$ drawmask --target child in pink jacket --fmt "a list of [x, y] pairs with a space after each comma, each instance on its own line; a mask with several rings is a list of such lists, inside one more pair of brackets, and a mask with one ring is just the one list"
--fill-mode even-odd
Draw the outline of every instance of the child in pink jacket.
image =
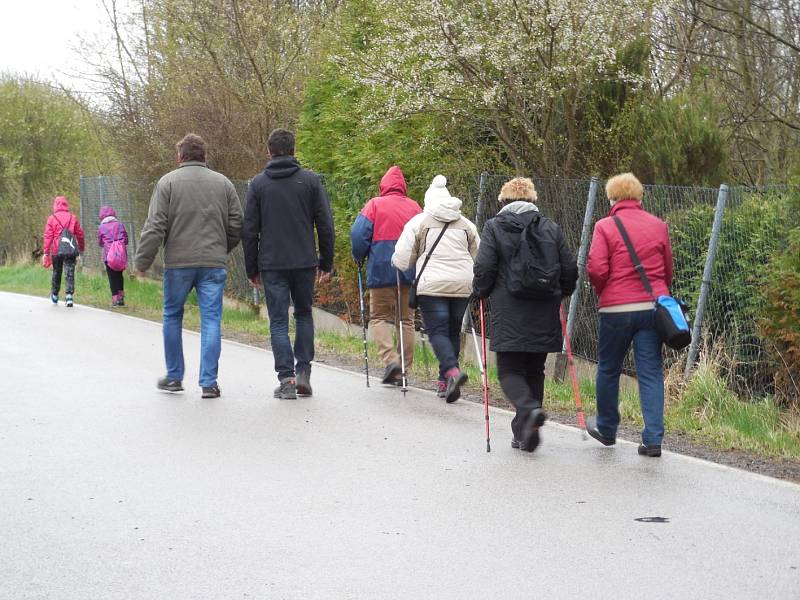
[[43, 238], [43, 265], [48, 268], [52, 265], [53, 271], [51, 285], [51, 300], [54, 305], [58, 303], [62, 277], [62, 272], [65, 272], [66, 284], [65, 306], [73, 307], [73, 298], [75, 287], [75, 267], [78, 256], [85, 250], [84, 232], [77, 217], [69, 211], [69, 204], [64, 196], [54, 198], [53, 213], [49, 216], [45, 226]]
[[123, 270], [116, 270], [109, 266], [108, 254], [113, 242], [118, 240], [123, 242], [126, 247], [128, 243], [128, 237], [126, 229], [123, 223], [117, 219], [115, 209], [110, 206], [102, 206], [99, 215], [100, 223], [97, 234], [98, 243], [102, 248], [102, 256], [105, 265], [112, 297], [112, 307], [119, 307], [124, 306], [124, 285]]

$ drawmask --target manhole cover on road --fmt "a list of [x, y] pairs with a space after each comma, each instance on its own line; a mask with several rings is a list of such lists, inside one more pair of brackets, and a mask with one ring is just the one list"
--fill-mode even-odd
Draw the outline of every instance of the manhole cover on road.
[[669, 518], [657, 516], [653, 516], [649, 517], [645, 517], [635, 518], [634, 520], [638, 522], [651, 523], [668, 523], [670, 522]]

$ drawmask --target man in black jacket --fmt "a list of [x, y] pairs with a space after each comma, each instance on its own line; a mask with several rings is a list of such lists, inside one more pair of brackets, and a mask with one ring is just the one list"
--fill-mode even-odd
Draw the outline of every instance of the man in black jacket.
[[[270, 323], [272, 349], [280, 385], [275, 390], [274, 397], [285, 399], [311, 395], [310, 374], [314, 351], [314, 327], [312, 313], [315, 280], [318, 269], [320, 282], [328, 280], [333, 266], [334, 232], [331, 210], [325, 190], [318, 175], [301, 167], [294, 155], [294, 133], [284, 129], [276, 129], [270, 135], [267, 143], [270, 159], [264, 171], [253, 178], [248, 188], [242, 236], [247, 275], [253, 286], [263, 285]], [[289, 338], [289, 301], [293, 302], [296, 331], [294, 349]], [[318, 256], [314, 233], [315, 227], [319, 248]]]

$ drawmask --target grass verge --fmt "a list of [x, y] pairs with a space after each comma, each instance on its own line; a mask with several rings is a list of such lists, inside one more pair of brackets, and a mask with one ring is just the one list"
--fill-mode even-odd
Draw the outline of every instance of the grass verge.
[[[711, 360], [704, 360], [699, 366], [690, 382], [668, 399], [665, 416], [667, 430], [682, 432], [715, 448], [739, 450], [768, 457], [800, 460], [800, 416], [783, 410], [770, 398], [743, 402], [730, 391]], [[31, 265], [0, 266], [0, 290], [47, 297], [49, 293], [50, 271]], [[161, 286], [159, 282], [126, 278], [126, 297], [129, 305], [117, 311], [122, 313], [156, 321], [161, 319]], [[261, 344], [268, 340], [269, 330], [268, 323], [254, 311], [247, 308], [224, 307], [222, 327], [224, 337], [242, 339]], [[363, 355], [363, 344], [360, 337], [318, 332], [315, 342], [318, 352], [342, 358], [355, 366]], [[91, 306], [109, 309], [111, 300], [106, 276], [79, 271], [76, 275], [76, 302]], [[558, 383], [548, 379], [544, 390], [547, 409], [563, 413], [574, 413], [573, 393], [569, 383]], [[436, 378], [436, 362], [430, 345], [426, 343], [417, 347], [410, 376], [424, 382]], [[619, 409], [624, 423], [642, 426], [637, 394], [622, 392]], [[192, 294], [187, 304], [183, 323], [187, 329], [199, 331], [200, 319], [196, 299]], [[593, 380], [581, 380], [580, 386], [586, 412], [591, 415], [595, 410], [595, 390]], [[488, 372], [490, 385], [497, 405], [508, 406], [500, 397], [500, 388], [495, 368], [490, 367]], [[370, 365], [377, 368], [380, 363], [376, 347], [369, 343]], [[479, 369], [467, 365], [466, 370], [472, 382], [480, 381]]]

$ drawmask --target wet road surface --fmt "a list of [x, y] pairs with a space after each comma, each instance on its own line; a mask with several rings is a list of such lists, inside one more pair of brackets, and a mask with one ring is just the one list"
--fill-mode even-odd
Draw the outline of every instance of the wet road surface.
[[510, 449], [509, 412], [492, 410], [493, 452], [485, 453], [482, 407], [465, 401], [447, 406], [430, 393], [412, 389], [405, 400], [397, 389], [365, 388], [363, 376], [317, 365], [313, 373], [314, 398], [274, 401], [272, 359], [265, 351], [225, 342], [220, 370], [221, 400], [201, 400], [196, 386], [199, 337], [184, 333], [187, 367], [185, 394], [160, 394], [153, 385], [163, 370], [159, 325], [79, 306], [70, 310], [45, 300], [0, 293], [0, 365], [4, 390], [0, 416], [0, 599], [215, 599], [219, 598], [334, 599], [725, 598], [800, 598], [800, 486], [667, 453], [659, 460], [639, 457], [632, 443], [605, 448], [570, 428], [546, 425], [540, 450], [533, 455]]

